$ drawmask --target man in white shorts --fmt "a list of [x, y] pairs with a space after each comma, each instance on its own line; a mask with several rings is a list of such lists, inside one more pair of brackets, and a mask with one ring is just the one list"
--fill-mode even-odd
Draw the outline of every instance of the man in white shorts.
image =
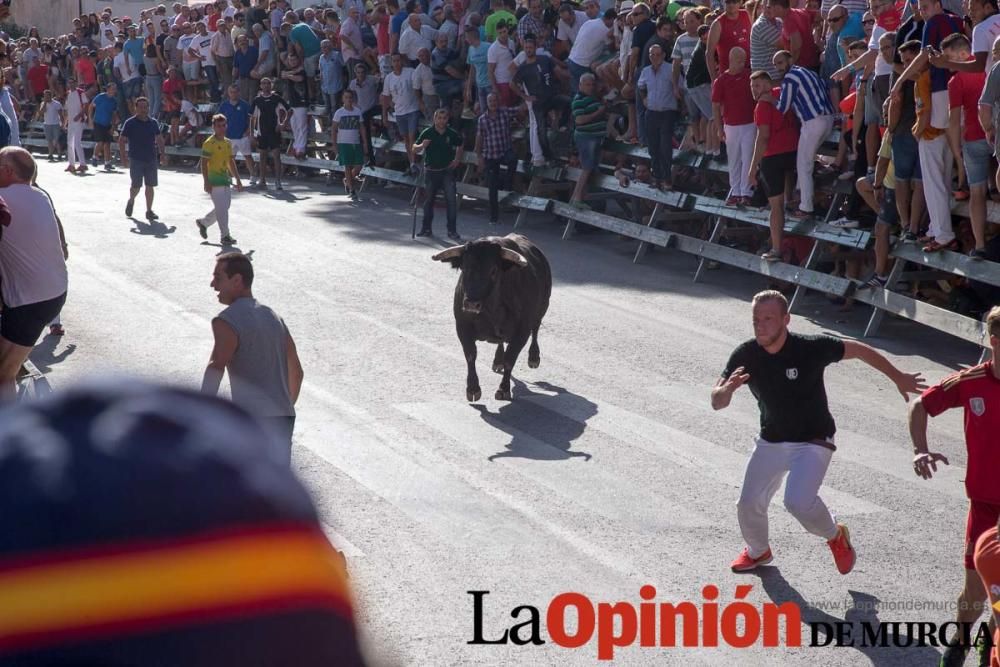
[[847, 575], [853, 568], [856, 557], [846, 526], [836, 521], [818, 494], [833, 453], [835, 424], [829, 411], [823, 375], [827, 365], [849, 359], [860, 359], [891, 379], [906, 401], [909, 393], [918, 393], [926, 387], [919, 373], [909, 374], [902, 372], [880, 353], [865, 344], [823, 335], [807, 336], [789, 332], [788, 301], [779, 291], [767, 290], [755, 295], [752, 302], [754, 337], [735, 349], [711, 395], [711, 404], [715, 411], [727, 407], [734, 392], [744, 384], [748, 385], [759, 405], [761, 430], [748, 462], [737, 508], [740, 530], [747, 545], [730, 566], [734, 572], [750, 571], [773, 560], [768, 538], [768, 507], [784, 476], [788, 473], [784, 497], [785, 507], [808, 531], [826, 540], [839, 572]]
[[250, 136], [250, 122], [251, 108], [248, 102], [240, 98], [238, 85], [232, 83], [227, 90], [227, 99], [220, 104], [218, 111], [227, 118], [226, 138], [231, 142], [233, 157], [237, 158], [242, 155], [247, 167], [251, 187], [255, 185], [256, 181]]

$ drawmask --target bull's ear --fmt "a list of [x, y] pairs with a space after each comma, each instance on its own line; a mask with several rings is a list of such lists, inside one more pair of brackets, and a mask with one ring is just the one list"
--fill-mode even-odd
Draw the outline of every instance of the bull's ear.
[[450, 263], [456, 269], [461, 267], [462, 261], [466, 246], [464, 245], [452, 246], [432, 256], [432, 260], [437, 261]]
[[526, 258], [519, 252], [506, 248], [501, 248], [501, 259], [517, 267], [526, 267], [528, 263]]

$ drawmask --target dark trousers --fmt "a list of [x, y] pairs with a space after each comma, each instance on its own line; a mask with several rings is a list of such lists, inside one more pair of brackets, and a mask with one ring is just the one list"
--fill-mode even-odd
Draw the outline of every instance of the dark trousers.
[[652, 163], [651, 167], [653, 178], [659, 181], [671, 182], [672, 178], [673, 140], [674, 127], [677, 111], [657, 111], [646, 109], [645, 113], [646, 131], [646, 136], [648, 143], [648, 149]]
[[208, 80], [208, 91], [211, 102], [220, 102], [219, 79], [218, 70], [216, 66], [204, 66], [203, 69]]
[[376, 105], [362, 114], [363, 123], [366, 131], [366, 143], [368, 151], [369, 160], [374, 164], [374, 156], [372, 144], [372, 131], [373, 125], [372, 121], [374, 116], [381, 113], [381, 107]]
[[425, 195], [424, 212], [422, 224], [422, 230], [431, 231], [434, 214], [434, 201], [438, 192], [442, 193], [445, 200], [447, 212], [447, 233], [455, 233], [457, 226], [457, 197], [456, 186], [452, 169], [446, 168], [439, 170], [425, 169]]
[[274, 417], [261, 417], [259, 420], [263, 427], [279, 446], [279, 454], [284, 461], [290, 464], [291, 455], [292, 439], [296, 416], [276, 416]]
[[[512, 178], [517, 166], [517, 157], [512, 149], [508, 149], [504, 155], [498, 158], [485, 160], [485, 166], [489, 199], [489, 219], [490, 223], [496, 223], [499, 218], [498, 191], [502, 189], [508, 191], [512, 189]], [[506, 171], [502, 173], [501, 168], [506, 165]]]

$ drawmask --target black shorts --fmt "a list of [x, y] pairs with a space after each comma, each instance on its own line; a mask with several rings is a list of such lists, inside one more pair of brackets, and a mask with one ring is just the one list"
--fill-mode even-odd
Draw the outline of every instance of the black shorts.
[[66, 299], [66, 292], [54, 299], [28, 304], [12, 308], [5, 305], [0, 320], [0, 336], [14, 344], [24, 347], [33, 347], [44, 330], [61, 311]]
[[134, 189], [142, 188], [144, 182], [147, 187], [156, 187], [158, 184], [157, 162], [153, 161], [144, 161], [131, 159], [129, 166], [131, 181], [131, 187]]
[[93, 129], [93, 138], [96, 143], [108, 143], [113, 142], [111, 130], [111, 126], [101, 125], [95, 122]]
[[261, 150], [277, 150], [281, 148], [281, 139], [280, 134], [274, 133], [261, 133], [257, 138], [257, 147]]
[[783, 194], [785, 183], [785, 175], [796, 171], [796, 161], [797, 153], [793, 151], [776, 155], [763, 157], [760, 164], [759, 177], [767, 197], [771, 198]]

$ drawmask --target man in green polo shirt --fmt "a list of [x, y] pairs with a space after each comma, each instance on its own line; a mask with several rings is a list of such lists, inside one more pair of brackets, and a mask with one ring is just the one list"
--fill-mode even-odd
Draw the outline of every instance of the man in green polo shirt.
[[433, 115], [433, 126], [426, 128], [419, 135], [412, 149], [415, 154], [424, 154], [425, 188], [425, 200], [422, 227], [417, 235], [423, 237], [431, 236], [431, 229], [434, 213], [434, 200], [438, 192], [442, 192], [446, 203], [447, 215], [447, 237], [457, 242], [462, 240], [457, 231], [457, 198], [454, 171], [461, 163], [464, 151], [462, 136], [448, 125], [449, 113], [447, 109], [438, 108]]

